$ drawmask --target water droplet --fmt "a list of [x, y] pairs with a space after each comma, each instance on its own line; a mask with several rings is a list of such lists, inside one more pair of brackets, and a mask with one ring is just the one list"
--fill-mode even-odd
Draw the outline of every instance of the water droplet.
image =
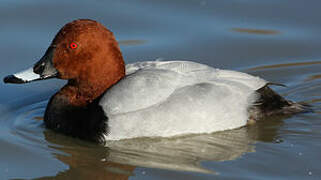
[[207, 2], [205, 1], [201, 1], [200, 5], [203, 6], [207, 5]]

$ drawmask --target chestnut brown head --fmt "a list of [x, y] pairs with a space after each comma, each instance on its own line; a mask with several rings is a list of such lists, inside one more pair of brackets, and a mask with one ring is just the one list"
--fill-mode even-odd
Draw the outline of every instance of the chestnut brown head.
[[[5, 78], [4, 81], [8, 83], [23, 83], [55, 77], [62, 79], [72, 80], [74, 82], [81, 84], [97, 84], [106, 82], [107, 84], [111, 84], [120, 79], [125, 74], [125, 68], [123, 59], [118, 45], [112, 32], [111, 32], [101, 24], [95, 21], [87, 19], [79, 19], [66, 24], [57, 34], [41, 60], [34, 65], [33, 70], [34, 74], [28, 71], [12, 75]], [[27, 73], [28, 77], [24, 77]]]
[[106, 73], [114, 73], [123, 68], [124, 64], [120, 50], [112, 32], [111, 32], [98, 22], [91, 20], [77, 20], [67, 24], [58, 32], [51, 45], [54, 47], [54, 51], [52, 59], [53, 66], [56, 68], [61, 79], [73, 79], [80, 80], [91, 79], [98, 76], [107, 75]]

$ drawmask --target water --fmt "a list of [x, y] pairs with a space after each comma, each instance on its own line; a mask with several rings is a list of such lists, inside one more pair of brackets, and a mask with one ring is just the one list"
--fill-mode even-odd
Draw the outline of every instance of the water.
[[107, 148], [60, 135], [44, 128], [41, 120], [49, 97], [65, 83], [60, 80], [49, 80], [20, 86], [0, 84], [0, 156], [0, 179], [156, 179], [320, 179], [321, 175], [320, 161], [321, 135], [321, 46], [320, 1], [305, 2], [297, 0], [289, 0], [279, 1], [273, 0], [262, 2], [251, 0], [214, 1], [196, 0], [187, 1], [175, 0], [143, 1], [133, 0], [113, 1], [105, 0], [68, 2], [60, 0], [56, 1], [19, 1], [5, 0], [0, 3], [1, 77], [29, 67], [41, 57], [55, 34], [65, 23], [77, 18], [91, 18], [99, 21], [111, 29], [119, 40], [126, 63], [136, 62], [140, 60], [167, 59], [192, 60], [221, 68], [238, 70], [259, 76], [272, 82], [287, 84], [287, 88], [279, 87], [273, 88], [290, 100], [310, 103], [315, 111], [290, 117], [274, 117], [247, 127], [218, 133], [194, 135], [176, 138], [152, 139], [146, 138], [110, 143]]

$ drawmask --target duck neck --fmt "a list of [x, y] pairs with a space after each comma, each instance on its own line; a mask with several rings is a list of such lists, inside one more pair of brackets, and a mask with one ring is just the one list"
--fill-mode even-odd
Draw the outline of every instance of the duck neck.
[[[74, 106], [78, 106], [82, 107], [87, 105], [91, 103], [97, 98], [103, 94], [106, 90], [115, 84], [121, 79], [125, 76], [125, 71], [124, 69], [115, 73], [116, 72], [111, 73], [107, 73], [110, 75], [103, 75], [99, 77], [90, 79], [69, 80], [67, 84], [60, 90], [58, 94], [67, 97], [70, 104]], [[114, 75], [112, 76], [112, 78], [110, 74]]]
[[106, 74], [102, 74], [96, 78], [90, 76], [82, 79], [73, 80], [69, 80], [67, 84], [58, 92], [53, 96], [51, 98], [47, 106], [44, 117], [44, 121], [47, 128], [69, 135], [83, 139], [98, 142], [103, 142], [103, 135], [107, 133], [107, 124], [108, 118], [100, 105], [99, 107], [99, 101], [102, 94], [109, 88], [125, 76], [125, 66], [121, 66], [124, 68], [114, 68], [118, 71], [113, 71], [107, 70]]

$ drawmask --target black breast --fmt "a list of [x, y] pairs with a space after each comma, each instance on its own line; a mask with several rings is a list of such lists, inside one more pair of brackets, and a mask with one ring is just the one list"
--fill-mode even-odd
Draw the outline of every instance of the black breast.
[[100, 97], [96, 99], [91, 103], [86, 106], [82, 107], [76, 107], [70, 104], [65, 97], [55, 94], [50, 100], [47, 106], [45, 113], [44, 120], [46, 127], [60, 133], [85, 140], [97, 142], [102, 143], [104, 140], [103, 135], [107, 133], [107, 124], [108, 118], [106, 117], [102, 108], [98, 103], [100, 99]]

